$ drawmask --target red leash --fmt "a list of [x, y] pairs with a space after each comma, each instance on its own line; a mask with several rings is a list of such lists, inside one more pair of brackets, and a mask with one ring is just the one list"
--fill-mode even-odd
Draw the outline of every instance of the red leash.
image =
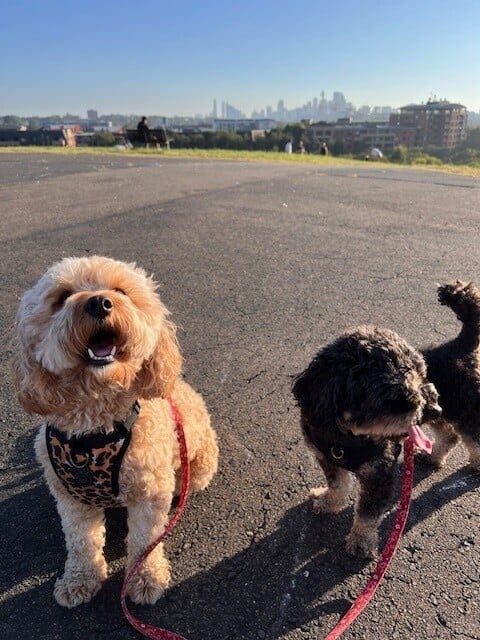
[[[343, 633], [363, 611], [373, 597], [391, 561], [396, 550], [405, 526], [409, 511], [413, 482], [414, 456], [414, 442], [408, 437], [404, 444], [404, 457], [400, 503], [390, 535], [374, 571], [368, 583], [351, 607], [332, 630], [327, 635], [324, 640], [337, 640]], [[184, 509], [188, 493], [190, 478], [190, 468], [182, 420], [170, 397], [169, 402], [175, 421], [180, 450], [182, 477], [182, 484], [179, 502], [174, 514], [163, 532], [144, 552], [130, 569], [125, 578], [121, 593], [121, 604], [123, 612], [131, 626], [144, 636], [156, 640], [186, 640], [184, 637], [167, 630], [158, 628], [143, 622], [134, 616], [128, 609], [126, 602], [126, 591], [130, 581], [146, 558], [156, 547], [174, 528], [182, 514]]]
[[177, 523], [184, 509], [188, 494], [190, 479], [190, 468], [182, 420], [175, 405], [169, 397], [168, 400], [175, 422], [180, 452], [182, 479], [181, 492], [178, 504], [174, 513], [167, 526], [160, 536], [148, 547], [129, 570], [124, 580], [121, 592], [121, 605], [124, 614], [131, 626], [144, 636], [156, 640], [185, 640], [184, 637], [167, 630], [161, 629], [145, 623], [134, 616], [128, 609], [126, 602], [126, 593], [128, 585], [130, 581], [146, 558], [173, 529]]
[[346, 613], [323, 640], [337, 640], [343, 633], [363, 611], [373, 597], [393, 557], [405, 526], [409, 511], [413, 482], [414, 458], [414, 444], [411, 438], [406, 438], [404, 445], [404, 456], [401, 493], [400, 502], [389, 538], [370, 579], [366, 586]]

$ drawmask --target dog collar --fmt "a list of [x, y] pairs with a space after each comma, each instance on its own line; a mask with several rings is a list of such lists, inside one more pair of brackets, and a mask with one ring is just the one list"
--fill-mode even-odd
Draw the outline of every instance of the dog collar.
[[[332, 445], [325, 443], [314, 442], [315, 446], [334, 464], [350, 471], [354, 472], [363, 464], [383, 454], [383, 447], [367, 438], [363, 439], [359, 442], [351, 443], [338, 442]], [[396, 456], [400, 453], [401, 446], [396, 444], [395, 449]]]
[[[325, 443], [314, 442], [315, 447], [334, 464], [354, 473], [360, 466], [376, 457], [382, 456], [385, 448], [385, 443], [380, 444], [372, 441], [366, 438], [361, 441], [353, 444], [336, 443], [332, 445]], [[396, 459], [401, 452], [401, 445], [398, 443], [393, 443], [393, 453]]]
[[[318, 451], [322, 454], [332, 463], [349, 471], [354, 472], [363, 464], [371, 460], [376, 457], [382, 456], [386, 445], [384, 439], [378, 442], [373, 440], [367, 436], [348, 433], [322, 434], [311, 428], [305, 420], [303, 426], [303, 431], [307, 439], [313, 446]], [[401, 450], [401, 445], [397, 443], [393, 443], [393, 454], [397, 458]]]
[[122, 461], [131, 439], [131, 431], [140, 411], [140, 403], [136, 401], [125, 421], [114, 421], [114, 430], [108, 433], [99, 433], [68, 437], [60, 430], [53, 425], [47, 424], [45, 433], [48, 454], [54, 471], [68, 492], [75, 498], [86, 504], [103, 508], [121, 506], [121, 502], [118, 497], [119, 491], [119, 473]]

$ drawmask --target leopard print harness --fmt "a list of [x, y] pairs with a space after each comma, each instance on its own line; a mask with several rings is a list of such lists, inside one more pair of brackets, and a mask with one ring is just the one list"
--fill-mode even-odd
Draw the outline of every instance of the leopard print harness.
[[136, 401], [128, 418], [124, 421], [114, 421], [114, 431], [107, 433], [99, 433], [69, 437], [53, 425], [47, 424], [45, 433], [48, 453], [53, 469], [64, 486], [71, 495], [85, 504], [102, 508], [124, 506], [119, 496], [119, 474], [123, 458], [131, 440], [131, 430], [140, 412], [140, 404]]

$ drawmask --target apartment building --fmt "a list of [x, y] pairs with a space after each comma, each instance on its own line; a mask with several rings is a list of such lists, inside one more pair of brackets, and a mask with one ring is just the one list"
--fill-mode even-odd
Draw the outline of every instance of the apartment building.
[[339, 145], [342, 153], [363, 153], [372, 148], [379, 148], [382, 152], [387, 154], [392, 152], [395, 146], [402, 145], [409, 147], [414, 146], [415, 128], [411, 127], [393, 126], [388, 123], [358, 122], [351, 122], [347, 118], [339, 120], [335, 123], [320, 122], [312, 124], [308, 128], [309, 133], [314, 141], [319, 144], [326, 142], [329, 147]]
[[390, 115], [390, 125], [411, 128], [415, 129], [414, 146], [420, 147], [433, 146], [450, 149], [459, 145], [466, 136], [467, 110], [463, 105], [446, 101], [429, 101], [425, 104], [411, 104], [400, 108], [397, 112]]

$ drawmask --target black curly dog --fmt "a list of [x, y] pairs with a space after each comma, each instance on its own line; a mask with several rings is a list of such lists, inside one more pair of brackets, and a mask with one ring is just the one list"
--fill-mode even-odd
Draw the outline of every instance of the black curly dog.
[[449, 453], [461, 438], [468, 450], [470, 466], [473, 473], [480, 474], [480, 355], [479, 351], [480, 339], [480, 290], [472, 283], [457, 282], [443, 285], [438, 288], [438, 298], [441, 304], [450, 307], [462, 323], [462, 327], [457, 337], [441, 345], [424, 350], [423, 354], [427, 364], [428, 377], [438, 390], [443, 411], [442, 416], [432, 424], [435, 434], [435, 441], [430, 460], [437, 468], [442, 467]]
[[311, 490], [314, 511], [318, 513], [336, 513], [346, 505], [352, 483], [352, 473], [357, 476], [360, 486], [353, 525], [346, 542], [347, 553], [371, 558], [376, 553], [378, 541], [378, 525], [391, 500], [393, 478], [402, 439], [409, 433], [419, 447], [425, 449], [425, 441], [419, 425], [429, 422], [435, 433], [435, 442], [429, 459], [434, 466], [441, 467], [453, 447], [462, 439], [468, 450], [470, 467], [473, 473], [480, 474], [480, 291], [474, 284], [458, 281], [438, 287], [438, 301], [453, 310], [462, 324], [459, 335], [446, 343], [418, 352], [392, 331], [371, 327], [360, 327], [343, 335], [319, 352], [304, 372], [295, 379], [293, 391], [301, 410], [301, 425], [307, 444], [314, 452], [326, 476], [328, 487]]
[[319, 513], [338, 513], [346, 504], [352, 487], [353, 473], [360, 482], [353, 524], [346, 541], [346, 549], [349, 554], [364, 557], [373, 557], [378, 551], [378, 527], [383, 515], [391, 503], [395, 473], [402, 440], [410, 433], [418, 446], [425, 446], [426, 439], [420, 429], [420, 425], [440, 417], [441, 412], [435, 387], [427, 378], [427, 367], [421, 354], [391, 330], [367, 326], [357, 328], [342, 335], [318, 353], [303, 373], [294, 380], [293, 392], [301, 411], [301, 427], [308, 446], [312, 449], [326, 476], [328, 488], [316, 488], [311, 491], [314, 512]]

